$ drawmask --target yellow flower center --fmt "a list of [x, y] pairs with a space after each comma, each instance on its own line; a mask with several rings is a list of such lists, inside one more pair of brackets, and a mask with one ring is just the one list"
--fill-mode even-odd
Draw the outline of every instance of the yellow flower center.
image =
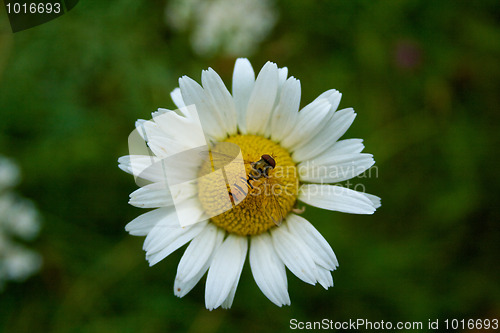
[[[295, 164], [287, 151], [274, 142], [259, 136], [251, 135], [237, 135], [229, 138], [222, 143], [217, 144], [212, 150], [211, 157], [206, 159], [200, 169], [198, 184], [200, 201], [206, 213], [210, 216], [213, 223], [229, 232], [243, 236], [260, 234], [279, 224], [293, 208], [297, 197], [298, 189], [298, 178]], [[225, 153], [227, 143], [236, 144], [228, 146], [240, 147], [242, 160], [234, 159], [235, 154]], [[275, 162], [274, 168], [262, 158], [263, 154], [271, 156]], [[233, 161], [242, 161], [239, 164]]]

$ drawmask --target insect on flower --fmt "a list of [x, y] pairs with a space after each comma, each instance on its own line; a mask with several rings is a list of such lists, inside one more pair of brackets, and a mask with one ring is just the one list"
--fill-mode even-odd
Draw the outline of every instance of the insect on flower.
[[[279, 195], [281, 195], [283, 190], [277, 180], [279, 173], [273, 175], [272, 172], [276, 166], [276, 161], [272, 154], [263, 154], [260, 159], [254, 162], [250, 160], [239, 158], [239, 148], [237, 145], [229, 143], [221, 143], [224, 145], [218, 144], [217, 148], [210, 151], [203, 151], [199, 153], [205, 160], [211, 162], [211, 171], [221, 170], [223, 174], [227, 188], [228, 194], [233, 207], [239, 204], [249, 195], [263, 195], [268, 197], [268, 202], [267, 207], [259, 207], [260, 210], [265, 210], [269, 218], [273, 221], [275, 225], [280, 226], [284, 217], [284, 213], [279, 201]], [[239, 169], [240, 173], [228, 177], [228, 168], [231, 175], [231, 170]], [[241, 162], [245, 167], [244, 174], [241, 166]], [[240, 163], [240, 169], [234, 164]], [[232, 149], [232, 154], [227, 151]], [[236, 157], [234, 152], [238, 152]]]

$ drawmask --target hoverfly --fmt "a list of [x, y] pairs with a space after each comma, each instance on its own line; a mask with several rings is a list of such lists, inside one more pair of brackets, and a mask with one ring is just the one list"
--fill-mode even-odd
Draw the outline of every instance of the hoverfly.
[[[231, 201], [234, 207], [245, 199], [251, 190], [257, 189], [259, 193], [265, 191], [263, 195], [268, 195], [270, 199], [268, 203], [269, 207], [259, 207], [262, 209], [267, 209], [268, 215], [275, 225], [280, 226], [284, 218], [283, 210], [279, 201], [279, 193], [275, 193], [276, 186], [281, 186], [278, 182], [270, 176], [270, 171], [276, 167], [276, 159], [271, 155], [267, 154], [263, 154], [259, 160], [255, 162], [243, 159], [239, 159], [245, 165], [249, 165], [251, 169], [248, 173], [245, 171], [243, 178], [243, 173], [235, 178], [229, 181], [225, 175], [226, 181], [229, 185], [228, 192]], [[204, 159], [213, 163], [213, 169], [222, 169], [232, 163], [238, 163], [237, 157], [240, 153], [239, 147], [234, 144], [228, 144], [236, 147], [238, 150], [228, 154], [227, 151], [221, 152], [219, 148], [215, 150], [200, 152]]]

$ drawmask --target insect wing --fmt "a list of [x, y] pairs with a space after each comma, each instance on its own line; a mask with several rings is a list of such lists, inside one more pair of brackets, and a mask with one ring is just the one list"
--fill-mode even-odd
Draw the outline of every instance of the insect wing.
[[247, 175], [245, 165], [251, 163], [251, 162], [243, 160], [241, 151], [238, 145], [231, 143], [221, 142], [223, 143], [218, 143], [210, 150], [206, 150], [199, 152], [200, 157], [205, 161], [210, 162], [211, 163], [205, 163], [201, 171], [201, 175], [214, 174], [218, 173], [223, 178], [228, 190], [229, 195], [233, 204], [236, 205], [244, 200], [248, 193]]
[[280, 226], [285, 216], [284, 217], [283, 209], [279, 201], [279, 198], [282, 193], [281, 185], [273, 182], [269, 178], [264, 181], [266, 187], [267, 187], [265, 195], [269, 195], [269, 201], [268, 206], [266, 210], [269, 217], [274, 223], [276, 226]]
[[271, 212], [275, 212], [274, 217], [271, 213], [271, 218], [275, 224], [275, 225], [280, 226], [284, 218], [283, 210], [279, 201], [277, 198], [277, 195], [272, 195], [271, 203], [273, 208]]
[[230, 188], [230, 195], [232, 198], [234, 204], [237, 205], [243, 201], [246, 197], [248, 195], [249, 189], [246, 179], [242, 177], [239, 177], [239, 179], [228, 179], [228, 183]]
[[238, 145], [231, 143], [223, 142], [218, 144], [210, 150], [206, 150], [199, 152], [201, 158], [206, 161], [211, 161], [213, 171], [224, 168], [230, 164], [235, 163], [247, 164], [251, 164], [251, 162], [243, 159], [241, 151]]

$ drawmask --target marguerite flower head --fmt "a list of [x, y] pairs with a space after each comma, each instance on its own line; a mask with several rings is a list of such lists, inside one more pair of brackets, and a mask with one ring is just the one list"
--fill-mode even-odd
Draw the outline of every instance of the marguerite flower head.
[[148, 147], [138, 154], [131, 135], [131, 155], [119, 158], [120, 168], [134, 175], [141, 187], [130, 195], [130, 204], [138, 207], [155, 209], [136, 218], [125, 227], [131, 235], [146, 236], [144, 247], [149, 265], [154, 265], [185, 244], [190, 242], [179, 264], [173, 292], [180, 297], [186, 295], [207, 272], [205, 302], [208, 309], [231, 307], [247, 254], [255, 281], [266, 297], [279, 306], [290, 304], [285, 267], [306, 283], [322, 285], [326, 290], [333, 285], [332, 272], [338, 265], [335, 254], [327, 242], [310, 222], [300, 216], [303, 207], [299, 207], [298, 202], [325, 209], [356, 214], [372, 214], [380, 205], [379, 197], [332, 184], [358, 176], [374, 164], [372, 154], [361, 153], [364, 147], [360, 139], [340, 139], [354, 120], [355, 114], [352, 108], [337, 110], [342, 94], [329, 89], [299, 111], [301, 89], [299, 80], [287, 76], [287, 68], [279, 68], [272, 62], [267, 62], [256, 77], [248, 59], [238, 59], [235, 65], [231, 95], [215, 71], [211, 69], [202, 72], [202, 86], [186, 76], [179, 79], [180, 86], [170, 94], [178, 110], [159, 109], [150, 121], [137, 121], [136, 134]]

